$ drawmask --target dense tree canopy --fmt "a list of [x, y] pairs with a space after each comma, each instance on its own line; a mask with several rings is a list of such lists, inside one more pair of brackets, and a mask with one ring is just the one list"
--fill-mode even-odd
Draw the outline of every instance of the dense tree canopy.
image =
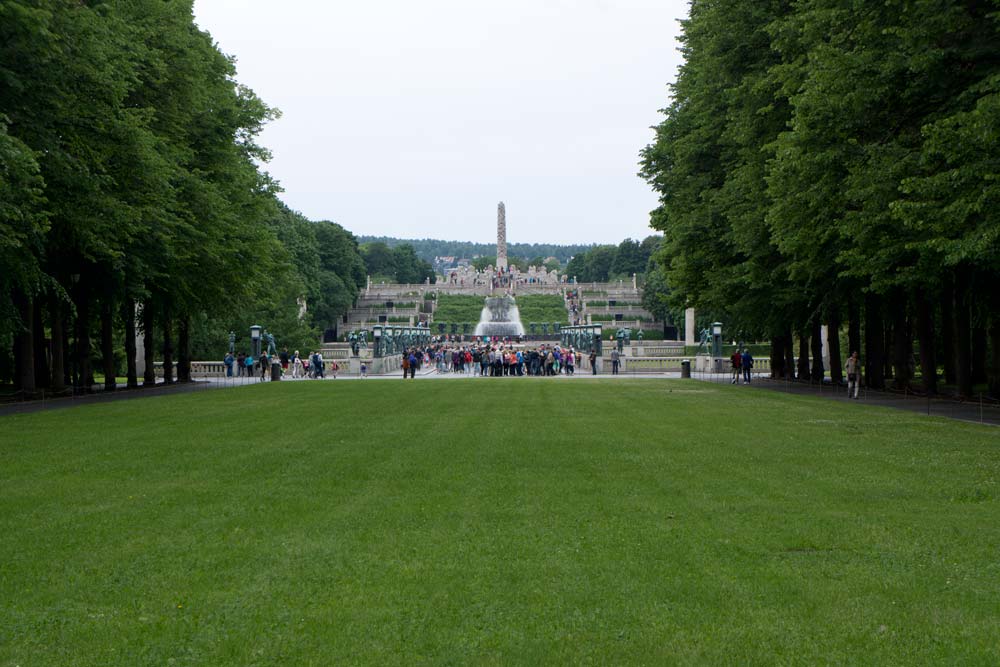
[[659, 249], [661, 236], [650, 236], [640, 242], [627, 238], [617, 246], [609, 245], [599, 245], [576, 255], [568, 262], [565, 273], [569, 276], [576, 278], [578, 282], [603, 282], [611, 280], [630, 280], [633, 274], [641, 275], [645, 274], [650, 257]]
[[[419, 258], [429, 262], [440, 256], [451, 256], [457, 259], [471, 259], [479, 257], [496, 256], [496, 244], [461, 241], [448, 241], [433, 239], [400, 239], [392, 237], [361, 235], [358, 240], [363, 244], [382, 243], [391, 248], [403, 245], [411, 246]], [[509, 242], [507, 248], [509, 257], [519, 257], [544, 260], [552, 256], [564, 264], [574, 255], [589, 249], [591, 245], [562, 245], [542, 243], [527, 243]], [[542, 262], [529, 262], [541, 267]]]
[[361, 253], [367, 273], [373, 280], [409, 284], [423, 283], [427, 280], [435, 282], [435, 271], [429, 262], [418, 257], [412, 246], [405, 244], [390, 247], [384, 242], [378, 241], [362, 244]]
[[[703, 308], [742, 334], [768, 336], [773, 342], [772, 364], [778, 373], [792, 375], [793, 340], [799, 342], [799, 374], [821, 379], [820, 326], [828, 324], [831, 372], [839, 379], [839, 334], [845, 321], [849, 347], [863, 350], [868, 383], [879, 388], [889, 376], [900, 388], [910, 385], [916, 338], [924, 389], [936, 391], [938, 361], [943, 362], [946, 380], [967, 396], [991, 364], [991, 389], [1000, 393], [1000, 308], [988, 285], [998, 277], [1000, 247], [997, 196], [1000, 101], [1000, 14], [996, 2], [857, 3], [840, 0], [736, 0], [729, 2], [695, 0], [683, 28], [684, 61], [655, 141], [643, 151], [643, 174], [661, 195], [652, 225], [665, 233], [659, 257], [674, 305]], [[994, 355], [987, 364], [987, 338]]]
[[[276, 198], [277, 186], [259, 167], [270, 155], [255, 140], [262, 126], [278, 114], [236, 81], [234, 64], [193, 21], [191, 0], [95, 0], [87, 2], [10, 0], [0, 3], [0, 381], [11, 379], [27, 394], [41, 387], [91, 386], [94, 362], [101, 364], [109, 390], [120, 372], [135, 386], [137, 320], [145, 342], [146, 382], [151, 382], [153, 357], [163, 360], [169, 380], [176, 360], [179, 379], [187, 379], [192, 351], [220, 358], [226, 347], [226, 333], [259, 322], [290, 344], [315, 342], [316, 326], [326, 327], [349, 308], [366, 276], [355, 238], [335, 223], [312, 223], [285, 208]], [[306, 317], [300, 316], [302, 302], [310, 306]]]

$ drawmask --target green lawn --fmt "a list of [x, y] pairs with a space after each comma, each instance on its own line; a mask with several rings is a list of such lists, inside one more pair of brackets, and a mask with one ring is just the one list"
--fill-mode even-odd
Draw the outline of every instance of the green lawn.
[[366, 381], [267, 384], [0, 418], [0, 666], [57, 665], [616, 664], [1000, 664], [1000, 430], [859, 405], [691, 381], [523, 379], [512, 380]]
[[568, 324], [568, 315], [563, 298], [558, 295], [518, 295], [516, 299], [521, 321], [527, 330], [531, 321], [539, 324], [539, 333], [541, 323], [548, 323], [551, 327], [552, 323]]

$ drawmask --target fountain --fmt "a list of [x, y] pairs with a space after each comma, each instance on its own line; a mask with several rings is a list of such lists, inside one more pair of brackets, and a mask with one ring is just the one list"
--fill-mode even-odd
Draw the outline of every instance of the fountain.
[[525, 332], [520, 320], [518, 308], [513, 297], [509, 295], [495, 297], [487, 297], [481, 313], [480, 320], [475, 329], [475, 336], [522, 336]]

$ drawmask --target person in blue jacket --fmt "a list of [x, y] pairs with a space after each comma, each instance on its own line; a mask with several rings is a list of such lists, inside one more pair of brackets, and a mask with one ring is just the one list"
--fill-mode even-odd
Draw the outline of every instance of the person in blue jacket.
[[741, 355], [742, 367], [744, 378], [744, 383], [749, 385], [751, 378], [751, 370], [753, 366], [753, 358], [748, 349], [745, 349]]

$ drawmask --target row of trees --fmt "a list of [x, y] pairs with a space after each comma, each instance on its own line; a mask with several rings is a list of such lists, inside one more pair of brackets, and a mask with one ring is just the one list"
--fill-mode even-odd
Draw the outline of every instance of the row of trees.
[[418, 257], [412, 246], [407, 244], [398, 245], [391, 247], [382, 241], [376, 241], [362, 244], [360, 248], [362, 257], [369, 276], [376, 282], [381, 281], [405, 284], [418, 284], [426, 281], [435, 282], [436, 276], [434, 269], [429, 262]]
[[[391, 248], [407, 245], [413, 248], [417, 256], [425, 261], [432, 262], [435, 257], [446, 256], [468, 259], [491, 256], [495, 258], [497, 248], [495, 243], [479, 243], [463, 241], [449, 241], [434, 239], [400, 239], [392, 237], [361, 235], [358, 240], [363, 244], [383, 243]], [[563, 245], [540, 243], [507, 243], [508, 257], [545, 258], [554, 257], [564, 265], [574, 255], [589, 249], [591, 245]]]
[[654, 234], [640, 242], [632, 239], [625, 239], [618, 246], [610, 245], [599, 245], [574, 255], [568, 263], [565, 271], [568, 276], [576, 278], [578, 282], [605, 282], [611, 280], [630, 280], [633, 274], [642, 275], [646, 273], [650, 258], [658, 248], [662, 238]]
[[[349, 307], [366, 273], [354, 237], [333, 223], [311, 223], [278, 203], [276, 184], [256, 166], [270, 157], [255, 139], [264, 123], [278, 114], [235, 80], [234, 65], [193, 22], [191, 0], [70, 1], [0, 3], [0, 374], [25, 391], [90, 385], [96, 361], [110, 390], [122, 369], [136, 386], [136, 329], [142, 334], [147, 382], [152, 382], [153, 359], [162, 357], [167, 378], [188, 379], [192, 351], [214, 339], [212, 359], [221, 356], [227, 331], [259, 318], [274, 331], [283, 327], [290, 339], [310, 340], [314, 324], [327, 325]], [[316, 320], [300, 320], [297, 302], [304, 296]]]
[[[992, 394], [1000, 396], [1000, 292], [990, 288], [1000, 273], [1000, 25], [995, 4], [949, 0], [921, 3], [860, 3], [841, 0], [695, 0], [683, 28], [684, 61], [655, 140], [643, 153], [643, 174], [662, 197], [652, 225], [665, 233], [660, 259], [676, 306], [695, 306], [742, 330], [743, 336], [771, 338], [773, 367], [778, 375], [823, 378], [820, 326], [828, 324], [832, 378], [841, 379], [839, 332], [844, 331], [850, 348], [862, 351], [868, 385], [910, 387], [917, 366], [926, 391], [938, 391], [938, 370], [966, 396], [988, 376]], [[800, 367], [791, 368], [797, 342]]]

